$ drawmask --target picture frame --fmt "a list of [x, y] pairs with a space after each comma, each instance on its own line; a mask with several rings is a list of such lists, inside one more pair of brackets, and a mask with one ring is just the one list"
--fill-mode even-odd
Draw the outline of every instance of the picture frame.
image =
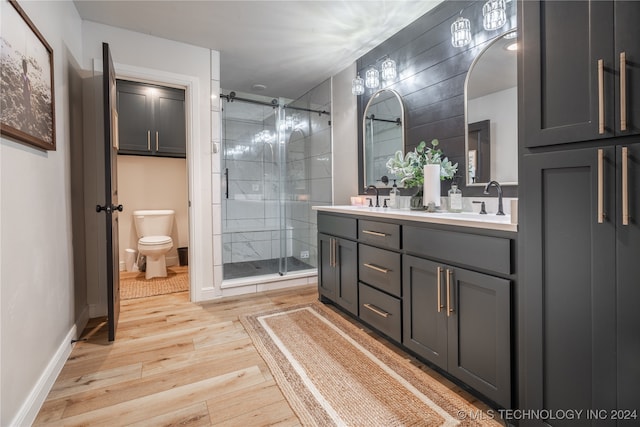
[[1, 77], [0, 134], [25, 144], [41, 149], [56, 151], [54, 76], [53, 50], [24, 11], [15, 0], [0, 0], [2, 33], [0, 35], [0, 69]]

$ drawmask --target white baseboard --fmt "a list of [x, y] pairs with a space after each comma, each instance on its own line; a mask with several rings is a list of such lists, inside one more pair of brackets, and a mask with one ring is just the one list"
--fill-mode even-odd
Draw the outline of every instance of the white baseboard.
[[[65, 337], [44, 371], [32, 389], [29, 395], [12, 421], [9, 426], [19, 427], [33, 424], [47, 396], [55, 382], [70, 354], [73, 348], [71, 341], [77, 338], [86, 324], [86, 318], [88, 321], [88, 307], [80, 315], [76, 324], [73, 325], [68, 333]], [[84, 322], [82, 328], [78, 327]]]

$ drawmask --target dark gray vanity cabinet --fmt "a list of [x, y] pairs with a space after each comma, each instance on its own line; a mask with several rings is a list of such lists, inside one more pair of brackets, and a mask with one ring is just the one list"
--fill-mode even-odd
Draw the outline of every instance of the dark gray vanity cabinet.
[[318, 214], [318, 288], [321, 296], [335, 302], [354, 315], [358, 316], [358, 270], [357, 245], [355, 241], [357, 234], [356, 219], [344, 217]]
[[[522, 217], [524, 278], [523, 283], [523, 333], [525, 348], [521, 358], [522, 408], [557, 410], [571, 408], [612, 411], [637, 410], [637, 418], [616, 422], [611, 415], [601, 425], [637, 425], [640, 417], [640, 312], [637, 305], [640, 300], [640, 192], [640, 143], [568, 150], [524, 155], [524, 179], [521, 188], [526, 189]], [[556, 421], [546, 421], [550, 425], [564, 425]]]
[[512, 290], [515, 279], [513, 264], [515, 252], [515, 233], [459, 228], [426, 223], [360, 215], [356, 216], [318, 212], [319, 271], [318, 286], [321, 300], [330, 301], [358, 317], [362, 321], [413, 353], [475, 389], [499, 406], [510, 408], [513, 398], [512, 381]]
[[404, 255], [403, 263], [403, 345], [440, 367], [504, 407], [509, 408], [511, 404], [511, 339], [510, 280], [492, 276], [413, 256]]
[[521, 84], [524, 103], [519, 106], [527, 118], [522, 135], [525, 147], [538, 147], [640, 133], [640, 42], [640, 1], [596, 1], [521, 1], [518, 5], [520, 15], [518, 19], [523, 52], [519, 66], [524, 71]]
[[185, 90], [118, 80], [117, 85], [117, 101], [119, 136], [119, 154], [127, 154], [172, 157], [186, 157], [186, 149]]

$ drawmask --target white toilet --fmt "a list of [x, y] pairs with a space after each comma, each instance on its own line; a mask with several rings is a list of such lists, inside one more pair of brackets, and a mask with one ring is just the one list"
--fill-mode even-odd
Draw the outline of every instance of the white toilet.
[[173, 246], [173, 242], [170, 236], [172, 230], [175, 211], [171, 210], [138, 210], [133, 212], [135, 226], [138, 238], [138, 250], [140, 254], [146, 256], [146, 273], [145, 278], [150, 279], [156, 277], [167, 277], [165, 255]]

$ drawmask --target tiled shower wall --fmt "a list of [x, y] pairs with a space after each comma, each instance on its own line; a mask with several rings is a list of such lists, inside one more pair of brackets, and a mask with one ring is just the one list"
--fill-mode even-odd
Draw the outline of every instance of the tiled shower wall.
[[[232, 102], [222, 101], [223, 114], [222, 177], [224, 182], [225, 167], [229, 169], [229, 196], [222, 195], [223, 247], [223, 263], [278, 258], [280, 253], [280, 221], [279, 202], [280, 194], [278, 154], [279, 146], [276, 140], [258, 143], [254, 141], [255, 134], [265, 130], [275, 134], [275, 118], [278, 110], [270, 107], [237, 101]], [[287, 256], [293, 256], [315, 267], [317, 263], [316, 234], [316, 213], [310, 209], [314, 205], [331, 204], [331, 153], [330, 102], [331, 84], [328, 80], [294, 102], [287, 104], [294, 107], [324, 111], [328, 114], [319, 114], [293, 108], [285, 109], [285, 114], [295, 119], [292, 127], [286, 130], [284, 156], [286, 167], [283, 198], [286, 217], [286, 238]], [[238, 93], [238, 97], [255, 99], [269, 103], [270, 98]]]
[[[317, 268], [317, 236], [316, 213], [310, 208], [315, 205], [332, 205], [331, 185], [332, 175], [330, 114], [322, 114], [291, 109], [285, 109], [287, 115], [297, 115], [300, 119], [299, 132], [293, 132], [290, 136], [287, 153], [287, 190], [290, 197], [287, 203], [287, 217], [292, 229], [292, 241], [293, 257], [300, 258], [302, 252], [309, 251], [309, 259], [301, 260]], [[327, 80], [291, 104], [295, 107], [331, 112], [331, 81]]]

